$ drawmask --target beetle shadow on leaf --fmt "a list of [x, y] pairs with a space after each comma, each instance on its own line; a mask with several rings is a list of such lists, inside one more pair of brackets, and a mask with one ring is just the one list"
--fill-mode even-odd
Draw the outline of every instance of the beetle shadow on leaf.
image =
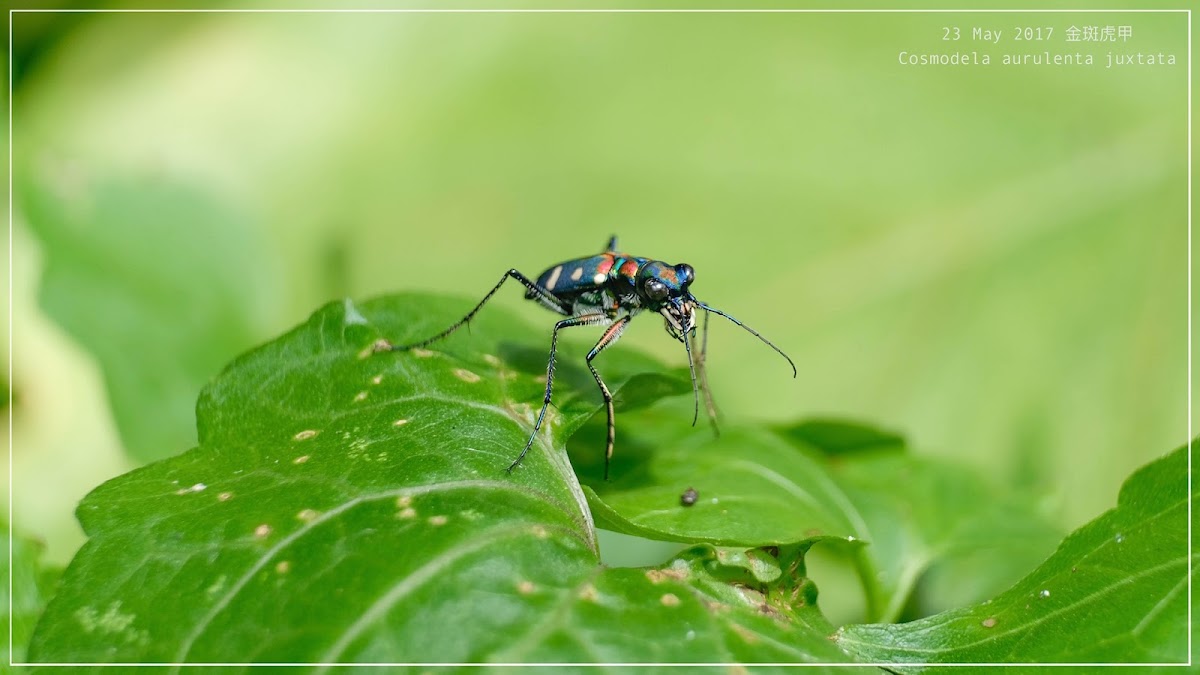
[[650, 472], [650, 462], [654, 448], [653, 443], [634, 432], [623, 432], [618, 416], [616, 441], [610, 468], [610, 481], [604, 481], [605, 450], [607, 435], [606, 415], [601, 411], [594, 415], [573, 435], [568, 443], [568, 452], [571, 463], [581, 483], [589, 485], [600, 495], [610, 492], [631, 490], [654, 485], [655, 481]]

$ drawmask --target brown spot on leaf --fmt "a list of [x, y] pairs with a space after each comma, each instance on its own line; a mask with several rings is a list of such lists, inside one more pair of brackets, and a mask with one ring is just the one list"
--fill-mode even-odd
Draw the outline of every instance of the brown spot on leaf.
[[454, 375], [461, 380], [468, 383], [475, 383], [481, 380], [480, 376], [468, 370], [461, 368], [455, 368], [453, 371]]
[[730, 623], [730, 627], [748, 644], [758, 644], [759, 638], [744, 627], [737, 623]]

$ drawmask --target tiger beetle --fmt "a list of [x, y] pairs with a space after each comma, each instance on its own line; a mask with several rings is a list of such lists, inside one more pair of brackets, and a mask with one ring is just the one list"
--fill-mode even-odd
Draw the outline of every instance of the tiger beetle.
[[[786, 359], [797, 377], [796, 365], [785, 353], [756, 331], [732, 316], [698, 300], [689, 290], [696, 274], [689, 264], [671, 265], [661, 261], [631, 256], [617, 251], [617, 238], [612, 236], [601, 254], [566, 261], [547, 269], [534, 282], [516, 269], [509, 269], [479, 303], [460, 320], [434, 336], [414, 343], [398, 346], [381, 341], [376, 351], [406, 351], [424, 347], [447, 337], [469, 322], [510, 277], [526, 287], [525, 298], [567, 317], [557, 322], [552, 333], [543, 402], [528, 441], [507, 472], [519, 466], [537, 437], [552, 397], [559, 330], [580, 326], [605, 326], [606, 330], [586, 357], [586, 363], [600, 390], [607, 409], [607, 439], [604, 476], [607, 481], [615, 436], [613, 396], [591, 362], [603, 351], [616, 342], [633, 317], [644, 310], [662, 314], [668, 335], [684, 344], [687, 353], [694, 398], [693, 427], [698, 419], [700, 390], [704, 393], [707, 413], [716, 432], [716, 413], [704, 368], [707, 345], [708, 314], [720, 315], [752, 334]], [[696, 308], [705, 310], [702, 343], [698, 358], [693, 359], [692, 341], [696, 335]]]

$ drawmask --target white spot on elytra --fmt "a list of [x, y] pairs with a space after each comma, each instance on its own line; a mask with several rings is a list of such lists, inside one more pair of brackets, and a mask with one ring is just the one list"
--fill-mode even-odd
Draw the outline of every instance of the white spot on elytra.
[[596, 285], [602, 285], [605, 281], [607, 279], [607, 275], [602, 273], [597, 273], [593, 278], [593, 283]]
[[583, 267], [577, 267], [571, 275], [570, 278], [574, 281], [578, 281], [582, 278], [583, 272]]
[[552, 291], [553, 291], [556, 285], [562, 271], [562, 264], [553, 269], [549, 278], [546, 284], [546, 289]]
[[264, 538], [271, 534], [272, 529], [269, 525], [264, 523], [255, 528], [254, 534], [258, 538]]
[[436, 527], [446, 524], [448, 520], [447, 516], [443, 515], [437, 515], [429, 518], [428, 520], [429, 524]]
[[405, 419], [397, 419], [397, 420], [393, 422], [393, 426], [398, 426], [396, 427], [402, 426], [408, 423], [409, 420]]
[[310, 459], [310, 455], [304, 455], [302, 456], [296, 457], [293, 461], [294, 464], [304, 464]]
[[475, 383], [481, 380], [480, 376], [468, 370], [460, 368], [457, 368], [453, 370], [454, 375], [465, 382], [471, 383]]
[[354, 398], [354, 402], [360, 402], [364, 400], [368, 397], [368, 391], [360, 391]]
[[299, 441], [307, 440], [316, 436], [319, 432], [315, 430], [304, 430], [294, 435], [294, 440]]

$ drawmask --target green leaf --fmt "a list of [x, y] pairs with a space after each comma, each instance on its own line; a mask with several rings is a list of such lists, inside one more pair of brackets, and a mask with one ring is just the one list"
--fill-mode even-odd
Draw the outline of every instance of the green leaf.
[[41, 242], [45, 261], [40, 293], [41, 305], [100, 365], [121, 439], [130, 455], [145, 462], [172, 454], [195, 444], [195, 394], [220, 366], [253, 343], [271, 321], [271, 267], [254, 229], [240, 214], [207, 194], [168, 179], [96, 179], [63, 169], [41, 171], [38, 180], [26, 179], [19, 185], [22, 214]]
[[[0, 663], [19, 663], [25, 660], [26, 649], [37, 621], [53, 591], [61, 570], [46, 566], [41, 560], [43, 547], [39, 542], [12, 534], [5, 523], [3, 529], [4, 548], [3, 565], [7, 567], [11, 556], [12, 564], [11, 571], [12, 596], [9, 598], [9, 585], [0, 588], [0, 606], [4, 608], [3, 620], [0, 624], [0, 635], [6, 636], [0, 649]], [[12, 638], [10, 651], [8, 637], [10, 629]], [[13, 547], [9, 548], [10, 536]]]
[[[708, 430], [690, 427], [690, 406], [687, 412], [658, 409], [626, 417], [619, 429], [612, 481], [603, 481], [590, 451], [598, 429], [581, 435], [574, 458], [598, 524], [604, 528], [648, 538], [748, 546], [796, 543], [822, 537], [856, 561], [866, 591], [869, 616], [890, 620], [898, 619], [920, 577], [935, 566], [959, 567], [976, 552], [1006, 553], [980, 579], [971, 599], [979, 599], [1008, 585], [1051, 551], [1059, 536], [1025, 501], [1005, 494], [958, 466], [904, 453], [902, 440], [894, 434], [836, 421], [807, 422], [775, 434], [755, 428], [726, 425], [717, 439]], [[695, 506], [682, 506], [679, 496], [690, 486], [699, 491]]]
[[[371, 354], [371, 346], [383, 336], [398, 343], [436, 333], [471, 307], [463, 300], [408, 296], [326, 306], [301, 327], [238, 359], [205, 390], [198, 406], [200, 447], [110, 481], [85, 498], [77, 513], [90, 539], [66, 571], [63, 584], [37, 629], [30, 654], [38, 661], [543, 661], [761, 660], [844, 661], [815, 605], [815, 589], [803, 576], [801, 549], [749, 553], [698, 547], [660, 570], [605, 569], [599, 565], [592, 519], [562, 447], [566, 437], [602, 405], [594, 382], [579, 358], [586, 346], [566, 344], [560, 357], [555, 401], [544, 433], [516, 472], [504, 471], [526, 439], [543, 386], [546, 338], [528, 342], [529, 329], [490, 307], [471, 327], [428, 350]], [[688, 391], [689, 382], [644, 372], [657, 366], [638, 354], [614, 349], [600, 367], [608, 383], [630, 406], [649, 403], [649, 392]]]
[[[847, 658], [827, 638], [832, 629], [816, 607], [816, 587], [804, 577], [802, 557], [808, 546], [797, 546], [782, 550], [731, 550], [698, 545], [682, 552], [663, 567], [647, 569], [596, 568], [580, 583], [570, 589], [556, 589], [555, 608], [523, 632], [509, 646], [490, 656], [493, 661], [711, 662], [804, 662], [847, 663]], [[757, 573], [769, 568], [775, 571], [764, 578]]]
[[1197, 558], [1189, 552], [1188, 511], [1196, 496], [1196, 485], [1188, 486], [1188, 447], [1181, 448], [1137, 471], [1124, 484], [1116, 507], [1068, 536], [1048, 560], [1006, 592], [983, 603], [900, 625], [854, 625], [838, 632], [838, 644], [857, 657], [873, 661], [941, 663], [958, 662], [1092, 663], [1115, 662], [1187, 662], [1187, 584]]

